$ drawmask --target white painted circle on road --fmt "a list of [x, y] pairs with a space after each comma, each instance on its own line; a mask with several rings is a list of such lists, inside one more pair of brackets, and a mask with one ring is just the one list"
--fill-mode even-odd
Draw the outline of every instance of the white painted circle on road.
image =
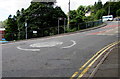
[[63, 43], [64, 42], [54, 41], [50, 41], [48, 42], [43, 42], [30, 45], [30, 47], [36, 47], [40, 48], [45, 47], [53, 47], [58, 45], [62, 45]]
[[22, 48], [19, 46], [18, 45], [17, 49], [25, 51], [40, 51], [40, 49], [26, 49]]
[[76, 45], [76, 42], [73, 40], [70, 41], [74, 43], [73, 44], [69, 46], [63, 47], [61, 48], [63, 49], [70, 48]]

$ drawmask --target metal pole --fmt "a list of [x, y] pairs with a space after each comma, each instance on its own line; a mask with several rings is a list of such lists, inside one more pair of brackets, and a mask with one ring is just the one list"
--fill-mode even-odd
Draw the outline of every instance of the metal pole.
[[27, 26], [26, 28], [26, 40], [27, 38]]
[[58, 19], [58, 35], [59, 33], [59, 17]]
[[109, 2], [108, 14], [109, 16], [110, 14], [110, 8], [111, 10], [110, 4], [111, 0]]
[[87, 30], [87, 25], [88, 25], [86, 21], [86, 28]]
[[66, 18], [64, 18], [64, 34], [65, 32], [65, 26], [66, 22], [65, 24]]
[[18, 24], [18, 40], [20, 40], [20, 29]]
[[69, 0], [69, 4], [67, 5], [69, 5], [68, 10], [69, 10], [68, 15], [68, 24], [67, 28], [69, 29], [70, 25], [70, 0]]
[[27, 33], [27, 22], [25, 23], [26, 31], [26, 40], [28, 36]]

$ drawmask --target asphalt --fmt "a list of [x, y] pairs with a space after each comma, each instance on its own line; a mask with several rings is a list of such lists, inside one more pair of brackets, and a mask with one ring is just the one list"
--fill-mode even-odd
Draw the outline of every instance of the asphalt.
[[117, 31], [116, 27], [118, 26], [118, 22], [107, 22], [108, 25], [104, 27], [88, 31], [71, 34], [52, 37], [39, 39], [27, 40], [16, 42], [5, 44], [2, 45], [2, 76], [5, 77], [71, 77], [73, 74], [75, 72], [85, 63], [97, 52], [104, 47], [109, 44], [118, 40], [119, 37]]
[[102, 63], [98, 69], [98, 70], [94, 76], [95, 77], [105, 77], [103, 78], [107, 77], [112, 78], [114, 79], [115, 77], [118, 78], [120, 77], [119, 72], [119, 60], [120, 48], [120, 44], [118, 45], [113, 48], [112, 49], [110, 52], [110, 53], [103, 63]]

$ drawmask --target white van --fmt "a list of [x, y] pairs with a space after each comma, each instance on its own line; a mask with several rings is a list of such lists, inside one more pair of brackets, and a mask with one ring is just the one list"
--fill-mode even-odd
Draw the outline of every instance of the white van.
[[113, 15], [109, 15], [107, 16], [103, 16], [102, 19], [103, 22], [108, 21], [113, 21]]

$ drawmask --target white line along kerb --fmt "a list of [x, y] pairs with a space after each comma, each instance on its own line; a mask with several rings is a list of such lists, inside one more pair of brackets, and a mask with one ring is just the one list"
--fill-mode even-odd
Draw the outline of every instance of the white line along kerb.
[[40, 51], [40, 49], [24, 49], [19, 46], [18, 45], [17, 49], [25, 51]]
[[74, 40], [70, 40], [74, 43], [72, 45], [64, 47], [62, 47], [62, 49], [69, 48], [70, 48], [76, 45], [76, 42]]

